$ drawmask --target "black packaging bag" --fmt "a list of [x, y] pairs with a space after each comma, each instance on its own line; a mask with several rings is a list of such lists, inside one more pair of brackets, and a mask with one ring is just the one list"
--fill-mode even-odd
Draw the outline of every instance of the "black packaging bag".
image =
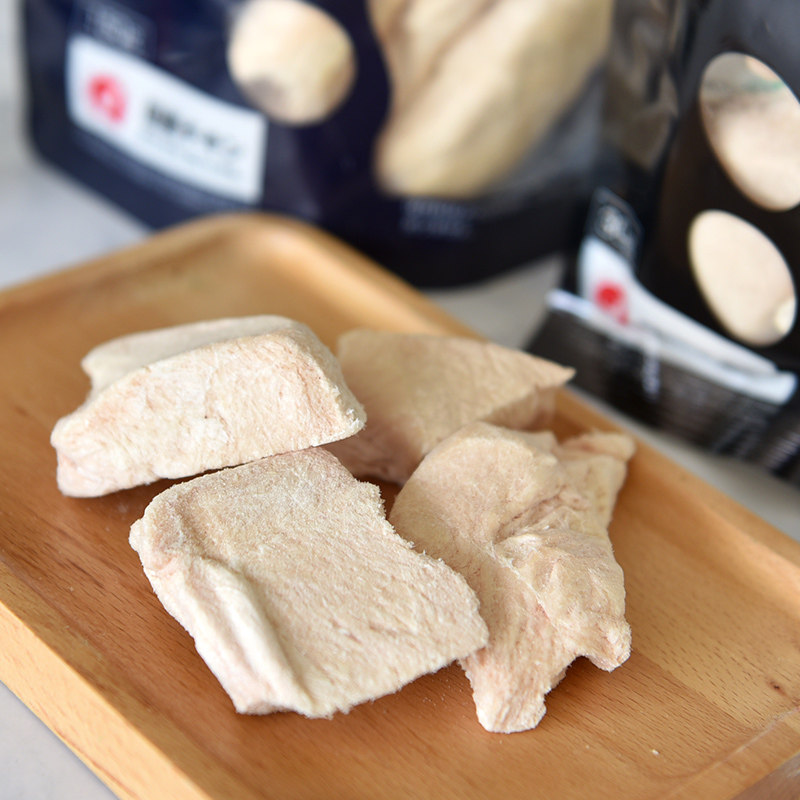
[[595, 186], [582, 240], [560, 287], [549, 296], [547, 318], [529, 346], [532, 351], [577, 367], [576, 383], [643, 421], [716, 452], [754, 462], [788, 480], [800, 484], [800, 324], [797, 313], [797, 288], [800, 282], [800, 70], [796, 44], [800, 29], [800, 6], [792, 0], [656, 0], [619, 0], [616, 7], [606, 78], [601, 144], [595, 170]]
[[333, 232], [416, 285], [445, 286], [478, 280], [574, 243], [579, 236], [588, 196], [588, 174], [599, 116], [599, 78], [608, 41], [612, 0], [556, 0], [542, 7], [519, 0], [452, 0], [444, 14], [440, 0], [415, 0], [402, 4], [381, 0], [25, 0], [24, 32], [32, 142], [43, 156], [155, 228], [204, 214], [253, 209], [297, 216]]

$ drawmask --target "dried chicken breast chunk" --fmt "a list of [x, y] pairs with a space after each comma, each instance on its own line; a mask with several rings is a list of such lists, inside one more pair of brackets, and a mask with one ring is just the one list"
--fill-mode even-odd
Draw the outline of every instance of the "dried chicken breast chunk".
[[305, 325], [287, 317], [276, 315], [255, 315], [243, 317], [225, 317], [130, 333], [99, 344], [87, 353], [81, 361], [81, 367], [90, 379], [93, 393], [98, 393], [126, 374], [155, 362], [204, 346], [227, 340], [270, 333], [282, 329], [304, 330]]
[[365, 422], [364, 409], [347, 387], [336, 359], [307, 326], [287, 319], [267, 316], [184, 326], [139, 334], [109, 343], [87, 355], [83, 363], [94, 385], [83, 405], [56, 423], [50, 439], [58, 455], [57, 480], [62, 493], [75, 496], [96, 496], [165, 478], [179, 478], [250, 461], [269, 455], [323, 444], [357, 433]]
[[588, 434], [560, 445], [552, 434], [516, 432], [480, 422], [465, 426], [434, 449], [400, 490], [389, 517], [397, 532], [414, 543], [417, 549], [442, 560], [463, 575], [478, 595], [490, 633], [489, 645], [460, 661], [471, 683], [479, 721], [489, 732], [516, 732], [536, 727], [545, 712], [545, 698], [577, 656], [586, 656], [603, 670], [612, 670], [629, 658], [631, 635], [625, 616], [624, 574], [615, 559], [606, 526], [633, 450], [633, 440], [621, 434]]
[[442, 440], [469, 422], [481, 420], [512, 428], [529, 428], [546, 423], [554, 410], [555, 391], [572, 377], [572, 370], [520, 351], [466, 337], [398, 333], [361, 329], [347, 332], [339, 339], [337, 354], [346, 381], [365, 408], [368, 419], [365, 429], [355, 437], [330, 448], [357, 477], [373, 477], [402, 485], [426, 454]]
[[131, 529], [130, 543], [140, 556], [146, 574], [163, 605], [194, 637], [196, 648], [241, 713], [266, 713], [291, 709], [309, 717], [323, 717], [395, 691], [422, 674], [432, 672], [486, 644], [488, 632], [478, 610], [477, 598], [464, 579], [440, 561], [415, 552], [388, 524], [378, 486], [358, 481], [326, 450], [315, 448], [276, 456], [204, 476], [173, 486], [155, 498]]

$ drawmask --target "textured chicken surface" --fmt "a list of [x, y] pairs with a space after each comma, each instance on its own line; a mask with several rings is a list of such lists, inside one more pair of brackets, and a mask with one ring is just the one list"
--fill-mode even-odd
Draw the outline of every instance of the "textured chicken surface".
[[534, 728], [545, 714], [545, 698], [577, 656], [586, 656], [601, 669], [612, 670], [629, 658], [631, 631], [624, 617], [625, 595], [623, 574], [613, 555], [607, 525], [633, 449], [632, 439], [620, 434], [587, 434], [559, 445], [550, 433], [529, 434], [474, 422], [435, 447], [399, 492], [389, 517], [397, 532], [413, 543], [417, 549], [442, 560], [463, 575], [478, 595], [490, 633], [489, 645], [460, 661], [472, 685], [478, 718], [486, 730], [509, 733]]
[[94, 385], [83, 406], [57, 422], [50, 439], [58, 454], [58, 485], [63, 493], [76, 496], [96, 496], [165, 478], [178, 478], [250, 461], [269, 455], [330, 442], [356, 433], [364, 426], [364, 409], [347, 387], [336, 359], [308, 327], [283, 318], [266, 317], [224, 320], [138, 334], [109, 343], [88, 354], [83, 363]]
[[266, 713], [287, 708], [311, 717], [324, 717], [394, 691], [415, 678], [465, 656], [487, 643], [487, 628], [478, 611], [477, 598], [463, 578], [441, 562], [418, 553], [387, 522], [378, 486], [358, 481], [325, 449], [311, 448], [216, 472], [172, 487], [153, 499], [142, 519], [133, 524], [129, 538], [162, 605], [193, 635], [197, 649], [241, 713]]
[[181, 354], [193, 349], [227, 340], [270, 333], [282, 329], [304, 330], [305, 326], [289, 318], [276, 315], [256, 315], [256, 316], [220, 318], [131, 333], [102, 343], [90, 350], [81, 361], [81, 367], [90, 379], [92, 393], [97, 394], [128, 373], [158, 361]]
[[555, 391], [572, 377], [572, 370], [523, 352], [464, 337], [403, 334], [369, 330], [356, 330], [344, 334], [339, 340], [337, 354], [347, 383], [364, 407], [368, 418], [367, 426], [355, 437], [330, 448], [354, 474], [360, 477], [374, 477], [402, 485], [426, 454], [442, 440], [469, 422], [481, 420], [513, 428], [530, 428], [548, 420], [554, 408]]

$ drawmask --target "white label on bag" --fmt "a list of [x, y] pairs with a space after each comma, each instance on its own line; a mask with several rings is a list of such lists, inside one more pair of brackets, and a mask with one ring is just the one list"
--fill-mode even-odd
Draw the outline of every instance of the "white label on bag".
[[627, 345], [648, 352], [665, 362], [675, 364], [742, 394], [780, 405], [784, 405], [797, 389], [797, 375], [787, 371], [779, 371], [773, 362], [725, 338], [652, 295], [635, 278], [631, 265], [613, 248], [595, 236], [586, 236], [581, 244], [578, 257], [578, 296], [565, 304], [565, 292], [556, 293], [549, 299], [550, 305], [581, 317], [586, 324]]
[[231, 104], [209, 95], [147, 62], [82, 35], [75, 35], [68, 43], [66, 70], [66, 89], [68, 113], [75, 124], [114, 146], [142, 164], [199, 189], [244, 203], [255, 204], [261, 197], [268, 121], [257, 112]]

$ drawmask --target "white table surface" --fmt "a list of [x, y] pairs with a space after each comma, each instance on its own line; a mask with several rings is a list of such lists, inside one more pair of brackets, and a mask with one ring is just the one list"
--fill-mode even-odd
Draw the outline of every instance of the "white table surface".
[[[141, 240], [149, 233], [146, 227], [38, 159], [26, 145], [22, 131], [23, 106], [18, 40], [17, 2], [0, 0], [0, 289], [57, 270]], [[115, 796], [7, 688], [0, 684], [0, 800], [106, 800]], [[522, 346], [542, 318], [544, 292], [557, 281], [561, 263], [555, 257], [478, 286], [428, 293], [443, 307], [489, 337], [509, 346]], [[745, 464], [704, 454], [693, 447], [650, 430], [599, 402], [601, 410], [713, 485], [723, 490], [788, 534], [800, 540], [800, 491]]]

